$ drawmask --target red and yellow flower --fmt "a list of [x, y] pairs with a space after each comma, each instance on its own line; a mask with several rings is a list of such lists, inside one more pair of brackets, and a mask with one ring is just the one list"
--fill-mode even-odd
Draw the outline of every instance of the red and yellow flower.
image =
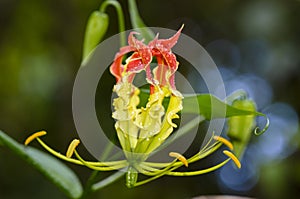
[[[174, 36], [168, 39], [158, 39], [158, 36], [147, 45], [135, 38], [136, 32], [130, 33], [128, 40], [128, 46], [122, 47], [116, 55], [113, 63], [110, 68], [111, 73], [115, 76], [117, 82], [113, 90], [117, 93], [118, 97], [114, 100], [113, 104], [114, 108], [113, 117], [116, 121], [115, 126], [121, 146], [126, 152], [143, 153], [148, 154], [159, 147], [169, 136], [177, 126], [172, 120], [179, 117], [178, 113], [182, 108], [182, 94], [176, 89], [175, 82], [175, 74], [179, 64], [174, 53], [170, 49], [176, 44], [181, 32], [182, 27]], [[146, 80], [150, 86], [150, 95], [147, 103], [145, 107], [138, 108], [140, 101], [139, 96], [140, 90], [133, 83], [134, 77], [143, 71], [146, 73]], [[162, 103], [165, 98], [170, 98], [168, 106], [164, 107]], [[150, 65], [155, 58], [157, 66], [152, 71]], [[123, 64], [123, 59], [130, 54], [126, 60]]]

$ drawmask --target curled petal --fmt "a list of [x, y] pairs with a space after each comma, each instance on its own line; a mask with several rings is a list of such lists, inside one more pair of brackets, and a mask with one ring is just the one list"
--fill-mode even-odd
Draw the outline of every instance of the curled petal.
[[163, 105], [162, 107], [162, 102], [165, 96], [165, 93], [160, 88], [156, 88], [156, 92], [150, 96], [149, 100], [145, 108], [142, 108], [140, 113], [138, 114], [136, 118], [135, 123], [140, 129], [139, 137], [142, 138], [146, 138], [155, 135], [160, 132], [161, 128], [161, 119], [165, 112]]
[[141, 33], [135, 32], [131, 32], [128, 37], [128, 42], [129, 46], [134, 47], [132, 48], [138, 49], [147, 48], [147, 46], [141, 41], [137, 39], [136, 40], [136, 36], [135, 38], [134, 35], [138, 35]]
[[178, 67], [178, 63], [176, 59], [176, 56], [170, 51], [162, 51], [161, 53], [165, 61], [170, 69], [172, 74], [176, 71]]
[[152, 80], [152, 76], [150, 70], [150, 64], [152, 60], [152, 55], [151, 48], [143, 43], [143, 42], [135, 38], [134, 35], [138, 34], [140, 33], [133, 32], [131, 33], [130, 34], [128, 40], [129, 45], [133, 48], [135, 49], [135, 53], [134, 57], [133, 57], [135, 61], [133, 63], [129, 62], [126, 71], [131, 71], [135, 73], [137, 73], [144, 69], [145, 70], [146, 70], [147, 79]]
[[164, 48], [168, 50], [169, 50], [176, 44], [178, 40], [182, 30], [184, 26], [183, 24], [180, 29], [177, 32], [177, 33], [170, 38], [168, 39], [157, 39], [157, 37], [153, 40], [150, 42], [149, 41], [149, 46], [151, 46], [151, 47], [160, 49]]
[[176, 90], [175, 83], [175, 73], [178, 68], [178, 62], [177, 62], [175, 54], [171, 53], [171, 48], [176, 44], [182, 30], [183, 26], [182, 26], [175, 35], [168, 39], [157, 39], [157, 37], [152, 41], [149, 44], [149, 46], [152, 50], [152, 54], [157, 58], [158, 66], [154, 72], [155, 77], [154, 78], [154, 79], [160, 81], [158, 82], [164, 86], [169, 86], [174, 90]]
[[179, 29], [175, 35], [168, 39], [164, 39], [158, 40], [159, 44], [160, 44], [166, 48], [170, 50], [177, 42], [181, 33], [182, 30], [184, 26], [183, 24], [180, 29]]
[[[131, 32], [128, 39], [129, 46], [122, 47], [118, 53], [116, 55], [113, 63], [110, 68], [110, 72], [116, 77], [118, 83], [119, 82], [121, 81], [124, 75], [128, 75], [127, 81], [132, 82], [135, 74], [141, 72], [142, 70], [146, 70], [147, 72], [147, 78], [151, 80], [152, 80], [152, 77], [151, 72], [149, 73], [150, 68], [150, 64], [152, 60], [152, 58], [151, 49], [141, 41], [135, 38], [134, 35], [139, 33], [133, 32]], [[130, 52], [134, 52], [126, 61], [125, 65], [122, 64], [123, 58], [125, 54], [129, 53]]]
[[114, 86], [114, 92], [116, 92], [119, 97], [115, 99], [114, 98], [113, 105], [115, 109], [115, 110], [112, 115], [114, 119], [121, 120], [129, 120], [133, 118], [134, 118], [138, 111], [136, 107], [139, 103], [139, 96], [138, 98], [139, 93], [139, 89], [135, 88], [134, 86], [127, 82], [123, 82], [125, 83], [121, 83]]
[[169, 105], [167, 113], [167, 118], [166, 118], [169, 125], [175, 128], [178, 126], [171, 120], [179, 118], [179, 115], [178, 117], [177, 113], [182, 110], [182, 98], [180, 97], [175, 96], [171, 96]]
[[127, 72], [134, 73], [138, 73], [145, 69], [146, 65], [146, 63], [145, 65], [142, 58], [137, 51], [133, 55], [126, 60], [127, 64], [124, 66], [126, 67], [125, 70]]
[[122, 60], [125, 54], [126, 54], [135, 50], [133, 48], [129, 46], [125, 46], [125, 47], [120, 48], [120, 50], [116, 55], [114, 61], [111, 66], [110, 69], [111, 74], [115, 76], [118, 83], [122, 78], [122, 74], [124, 71], [124, 66], [122, 64]]
[[174, 90], [176, 90], [175, 83], [175, 73], [178, 67], [178, 63], [176, 59], [176, 56], [170, 51], [164, 51], [160, 53], [162, 54], [161, 55], [156, 57], [157, 59], [158, 65], [154, 70], [154, 78], [163, 86], [169, 86]]
[[172, 120], [180, 117], [178, 115], [177, 113], [181, 110], [182, 110], [182, 97], [176, 96], [171, 95], [169, 105], [162, 123], [160, 132], [153, 138], [152, 142], [149, 146], [146, 152], [146, 153], [150, 153], [161, 145], [170, 135], [173, 131], [173, 129], [177, 127], [177, 126]]
[[136, 115], [141, 111], [135, 107], [139, 104], [139, 90], [130, 83], [125, 81], [115, 85], [114, 90], [117, 94], [118, 98], [114, 99], [113, 105], [115, 109], [113, 113], [112, 117], [118, 121], [115, 123], [115, 127], [121, 145], [123, 149], [129, 152], [130, 150], [135, 148], [137, 141], [138, 134], [138, 130], [139, 130], [133, 121]]

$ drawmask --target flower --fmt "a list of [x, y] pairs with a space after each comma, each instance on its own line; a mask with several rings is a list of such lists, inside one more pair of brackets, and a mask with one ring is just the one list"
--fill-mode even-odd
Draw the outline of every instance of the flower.
[[[240, 168], [241, 166], [240, 162], [232, 152], [233, 148], [232, 143], [224, 138], [217, 136], [212, 136], [208, 143], [197, 153], [191, 157], [187, 158], [181, 154], [176, 152], [170, 152], [169, 156], [174, 158], [174, 161], [160, 163], [146, 161], [151, 153], [159, 148], [162, 144], [172, 133], [177, 126], [172, 120], [180, 117], [178, 113], [182, 110], [182, 103], [183, 95], [176, 89], [175, 82], [175, 73], [179, 65], [171, 49], [178, 41], [182, 28], [172, 37], [168, 39], [158, 39], [158, 36], [147, 45], [133, 36], [139, 33], [131, 32], [128, 39], [128, 46], [121, 47], [114, 60], [109, 70], [117, 80], [113, 90], [118, 96], [113, 102], [114, 110], [112, 117], [116, 120], [115, 125], [116, 132], [121, 146], [127, 159], [123, 160], [100, 162], [85, 161], [79, 154], [76, 149], [80, 142], [79, 140], [75, 139], [69, 145], [66, 156], [52, 149], [44, 142], [39, 138], [47, 133], [43, 130], [28, 137], [25, 142], [25, 145], [36, 139], [45, 149], [55, 156], [69, 162], [85, 166], [91, 169], [101, 171], [107, 171], [123, 169], [127, 169], [126, 178], [126, 186], [133, 187], [147, 183], [164, 175], [179, 176], [190, 176], [204, 174], [215, 170], [221, 167], [231, 160]], [[228, 158], [210, 168], [193, 171], [180, 172], [175, 170], [183, 166], [189, 167], [188, 165], [206, 157], [218, 149], [223, 145], [227, 146], [230, 151], [224, 150], [223, 152]], [[144, 107], [139, 107], [141, 90], [133, 84], [134, 77], [143, 71], [146, 71], [146, 80], [150, 85], [148, 101]], [[142, 181], [138, 181], [138, 172], [151, 177]], [[153, 61], [155, 57], [157, 65], [152, 71], [150, 65]], [[123, 65], [123, 59], [129, 56]], [[168, 98], [167, 106], [163, 103]], [[72, 158], [75, 154], [76, 158]]]
[[[133, 36], [139, 33], [131, 32], [128, 39], [128, 46], [122, 47], [116, 55], [113, 63], [110, 68], [111, 73], [115, 76], [117, 82], [113, 90], [117, 93], [118, 98], [114, 99], [113, 105], [115, 110], [112, 116], [116, 120], [115, 127], [121, 146], [126, 152], [127, 158], [132, 157], [127, 152], [145, 154], [142, 159], [146, 159], [149, 154], [160, 146], [169, 136], [177, 126], [172, 120], [179, 117], [177, 113], [182, 109], [182, 96], [180, 92], [176, 90], [175, 83], [175, 73], [178, 67], [178, 63], [175, 54], [172, 53], [171, 48], [177, 43], [182, 27], [174, 36], [168, 39], [158, 39], [158, 36], [147, 45]], [[139, 96], [140, 90], [133, 83], [135, 76], [143, 71], [146, 71], [146, 80], [150, 85], [150, 95], [147, 103], [145, 107], [137, 108], [140, 102]], [[157, 66], [151, 71], [150, 65], [154, 57], [157, 61]], [[168, 106], [164, 108], [163, 103], [165, 98], [170, 98]], [[125, 64], [122, 63], [123, 58], [129, 53], [133, 54], [126, 59]]]
[[[116, 55], [113, 63], [110, 68], [111, 73], [116, 77], [117, 83], [124, 81], [132, 82], [135, 74], [139, 73], [144, 70], [146, 71], [147, 80], [151, 85], [151, 93], [155, 85], [171, 87], [173, 91], [172, 93], [176, 95], [175, 80], [175, 73], [178, 67], [178, 62], [177, 62], [175, 54], [172, 53], [171, 48], [176, 44], [182, 30], [183, 25], [176, 34], [172, 37], [168, 39], [158, 39], [158, 34], [154, 40], [150, 41], [148, 45], [146, 45], [141, 41], [135, 38], [134, 35], [140, 34], [136, 32], [131, 32], [128, 38], [128, 46], [122, 47]], [[153, 70], [154, 78], [151, 72], [150, 65], [154, 56], [157, 60], [157, 67]], [[125, 65], [121, 64], [124, 56], [129, 53], [133, 53], [126, 61]]]

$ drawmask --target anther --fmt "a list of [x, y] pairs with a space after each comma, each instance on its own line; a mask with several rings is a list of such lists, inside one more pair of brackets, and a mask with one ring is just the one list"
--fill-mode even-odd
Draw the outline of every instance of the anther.
[[74, 152], [76, 147], [79, 145], [80, 141], [78, 139], [74, 139], [70, 144], [67, 150], [66, 155], [67, 158], [71, 158], [71, 156], [72, 156]]
[[241, 164], [237, 157], [232, 153], [230, 151], [224, 150], [223, 153], [227, 156], [232, 159], [236, 166], [240, 169], [241, 168]]
[[187, 167], [188, 167], [188, 162], [186, 158], [182, 155], [176, 152], [170, 152], [169, 155], [170, 157], [174, 157], [179, 160]]
[[24, 144], [27, 145], [35, 139], [42, 136], [47, 134], [46, 131], [41, 131], [37, 132], [28, 137], [25, 141]]
[[222, 143], [227, 146], [230, 150], [233, 150], [233, 146], [231, 142], [224, 138], [219, 136], [214, 136], [213, 138], [218, 141]]

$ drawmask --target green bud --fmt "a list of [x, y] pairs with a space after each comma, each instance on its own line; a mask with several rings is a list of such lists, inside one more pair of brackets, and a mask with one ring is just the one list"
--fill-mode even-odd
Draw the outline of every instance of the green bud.
[[109, 18], [107, 14], [99, 11], [94, 11], [90, 16], [87, 23], [83, 47], [83, 59], [84, 61], [87, 57], [98, 44], [101, 41], [107, 30], [109, 22]]
[[[251, 137], [252, 132], [256, 124], [255, 119], [255, 115], [244, 115], [240, 116], [234, 116], [229, 118], [228, 121], [228, 132], [227, 134], [230, 139], [232, 142], [234, 147], [234, 151], [237, 156], [237, 157], [241, 157]], [[255, 112], [256, 110], [256, 106], [254, 101], [247, 99], [245, 100], [235, 100], [232, 105], [233, 107], [244, 110], [249, 111]]]

